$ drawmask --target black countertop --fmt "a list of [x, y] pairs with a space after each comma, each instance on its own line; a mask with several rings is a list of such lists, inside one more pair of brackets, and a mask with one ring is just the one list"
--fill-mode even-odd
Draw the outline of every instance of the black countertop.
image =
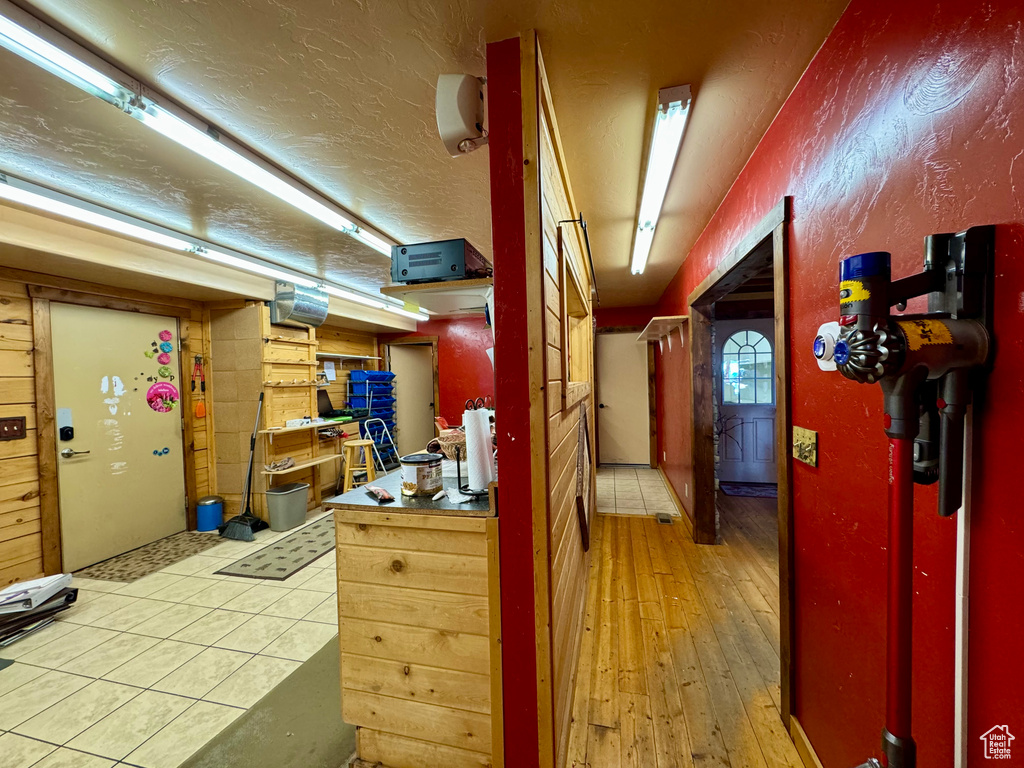
[[[324, 499], [324, 508], [375, 509], [386, 512], [402, 512], [412, 514], [432, 514], [483, 517], [493, 516], [488, 495], [475, 497], [470, 501], [460, 504], [453, 503], [447, 496], [435, 502], [431, 497], [411, 497], [401, 495], [401, 469], [394, 469], [386, 476], [379, 476], [369, 484], [389, 490], [396, 499], [392, 502], [379, 504], [374, 496], [362, 486], [340, 495]], [[442, 477], [444, 489], [454, 489], [458, 486], [456, 478]]]

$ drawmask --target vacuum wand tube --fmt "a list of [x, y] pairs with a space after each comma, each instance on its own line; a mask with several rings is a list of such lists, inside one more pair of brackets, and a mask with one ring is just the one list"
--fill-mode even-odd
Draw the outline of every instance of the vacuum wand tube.
[[[861, 383], [879, 383], [883, 393], [883, 426], [888, 438], [888, 586], [887, 593], [886, 712], [881, 744], [887, 768], [916, 768], [916, 746], [912, 733], [913, 504], [915, 479], [923, 483], [939, 482], [939, 515], [950, 516], [959, 509], [962, 495], [964, 419], [972, 388], [971, 378], [988, 363], [991, 351], [989, 322], [994, 228], [986, 225], [955, 234], [932, 235], [926, 238], [924, 272], [893, 282], [889, 252], [871, 252], [848, 257], [840, 264], [840, 313], [838, 337], [819, 335], [813, 349], [823, 369], [832, 362], [843, 376]], [[891, 314], [891, 307], [905, 308], [907, 300], [928, 295], [929, 313], [917, 315]], [[880, 762], [872, 757], [860, 768], [880, 768]]]

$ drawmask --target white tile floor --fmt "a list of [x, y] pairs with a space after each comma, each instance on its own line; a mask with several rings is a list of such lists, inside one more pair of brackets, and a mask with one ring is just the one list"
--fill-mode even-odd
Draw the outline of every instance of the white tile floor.
[[53, 625], [1, 651], [0, 657], [16, 663], [0, 671], [0, 768], [107, 768], [118, 765], [146, 768], [176, 768], [337, 635], [336, 559], [330, 552], [282, 583], [217, 575], [213, 572], [287, 534], [262, 531], [253, 543], [229, 541], [130, 584], [76, 578], [78, 602]]
[[672, 516], [679, 516], [680, 512], [672, 499], [659, 470], [646, 467], [608, 465], [599, 467], [597, 471], [597, 513], [608, 514], [655, 516], [660, 513], [667, 513]]

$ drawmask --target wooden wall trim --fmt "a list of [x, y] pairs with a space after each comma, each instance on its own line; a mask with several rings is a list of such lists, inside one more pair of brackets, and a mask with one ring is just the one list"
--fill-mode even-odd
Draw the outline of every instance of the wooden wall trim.
[[[5, 267], [0, 267], [0, 279], [25, 283], [31, 291], [35, 287], [72, 291], [83, 294], [118, 298], [165, 306], [192, 309], [202, 309], [203, 303], [164, 295], [141, 292], [58, 276]], [[162, 314], [169, 314], [165, 308]]]
[[50, 301], [32, 297], [34, 366], [40, 496], [41, 540], [44, 574], [52, 575], [63, 571], [62, 555], [56, 453], [55, 403], [50, 314]]
[[[528, 417], [531, 437], [531, 486], [534, 550], [535, 641], [538, 701], [538, 757], [540, 767], [553, 766], [555, 761], [554, 688], [552, 678], [552, 640], [550, 575], [551, 569], [549, 534], [550, 526], [548, 462], [548, 425], [546, 401], [546, 371], [545, 350], [542, 344], [531, 343], [528, 370], [530, 405]], [[543, 230], [540, 165], [540, 116], [543, 75], [536, 31], [530, 30], [520, 37], [520, 46], [523, 172], [523, 192], [526, 270], [526, 337], [531, 340], [545, 340], [544, 261], [542, 242]]]
[[771, 209], [716, 266], [708, 275], [691, 293], [688, 298], [689, 305], [699, 302], [710, 304], [732, 290], [736, 286], [723, 284], [723, 280], [763, 241], [771, 236], [777, 227], [790, 219], [790, 197], [785, 197]]
[[793, 464], [792, 453], [791, 379], [789, 359], [790, 339], [788, 320], [788, 226], [781, 222], [773, 231], [773, 256], [775, 319], [775, 367], [778, 494], [777, 507], [779, 539], [780, 595], [780, 641], [782, 716], [784, 723], [789, 723], [794, 711], [793, 697], [796, 687], [796, 669], [794, 643], [796, 629], [794, 608], [796, 600], [795, 589], [794, 510], [792, 488]]
[[714, 424], [712, 399], [714, 384], [714, 374], [712, 361], [711, 306], [691, 305], [689, 325], [692, 372], [692, 426], [691, 439], [693, 467], [693, 503], [694, 539], [698, 544], [714, 544], [718, 542], [715, 479]]
[[796, 717], [792, 716], [790, 723], [790, 733], [795, 745], [797, 752], [806, 768], [823, 768], [823, 765], [817, 756], [805, 732]]
[[176, 317], [186, 320], [191, 318], [193, 308], [171, 304], [142, 301], [135, 298], [124, 298], [36, 285], [28, 285], [29, 297], [54, 301], [131, 312]]
[[628, 326], [605, 326], [596, 328], [595, 333], [600, 334], [629, 333], [634, 333], [639, 334], [644, 330], [644, 326], [634, 325], [630, 325]]

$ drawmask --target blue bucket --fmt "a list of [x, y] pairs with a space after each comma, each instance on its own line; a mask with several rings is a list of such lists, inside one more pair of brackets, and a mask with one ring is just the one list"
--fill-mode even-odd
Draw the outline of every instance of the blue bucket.
[[197, 531], [202, 532], [208, 532], [216, 530], [223, 523], [223, 517], [224, 501], [223, 497], [214, 495], [202, 497], [197, 503]]

